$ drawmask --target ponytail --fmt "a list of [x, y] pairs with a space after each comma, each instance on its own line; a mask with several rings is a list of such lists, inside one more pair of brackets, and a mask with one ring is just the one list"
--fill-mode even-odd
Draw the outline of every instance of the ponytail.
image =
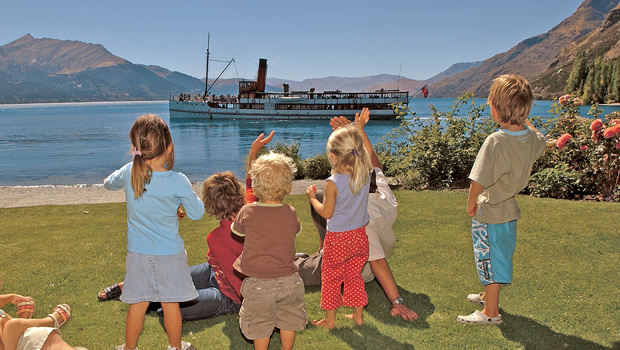
[[129, 134], [132, 145], [132, 149], [133, 161], [131, 175], [131, 184], [135, 198], [140, 198], [146, 190], [146, 185], [150, 183], [153, 172], [151, 168], [145, 161], [158, 157], [166, 153], [169, 146], [172, 149], [166, 154], [165, 165], [166, 170], [172, 170], [174, 163], [174, 148], [169, 128], [165, 122], [156, 115], [151, 114], [139, 117], [133, 124]]

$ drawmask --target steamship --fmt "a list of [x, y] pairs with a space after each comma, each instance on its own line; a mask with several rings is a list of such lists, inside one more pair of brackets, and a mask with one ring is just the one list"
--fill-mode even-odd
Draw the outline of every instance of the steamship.
[[[331, 91], [315, 92], [313, 88], [308, 91], [289, 91], [289, 84], [283, 84], [283, 92], [265, 92], [267, 65], [267, 59], [260, 59], [256, 81], [244, 80], [239, 81], [238, 96], [219, 96], [209, 95], [210, 88], [205, 84], [205, 94], [191, 97], [183, 94], [171, 97], [169, 101], [170, 119], [288, 119], [292, 120], [313, 119], [329, 119], [335, 116], [344, 116], [352, 120], [362, 108], [370, 108], [372, 119], [395, 119], [395, 113], [394, 108], [396, 104], [407, 105], [409, 100], [409, 92], [396, 90], [378, 90], [374, 92], [353, 92]], [[207, 79], [208, 75], [209, 50], [207, 48]], [[227, 67], [235, 60], [229, 62]], [[215, 85], [216, 79], [211, 85]]]

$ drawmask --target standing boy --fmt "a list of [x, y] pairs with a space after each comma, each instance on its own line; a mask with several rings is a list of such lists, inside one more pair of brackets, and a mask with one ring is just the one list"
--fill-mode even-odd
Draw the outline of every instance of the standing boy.
[[458, 316], [456, 321], [467, 324], [500, 324], [499, 303], [500, 285], [512, 282], [512, 257], [516, 243], [516, 220], [520, 218], [520, 211], [514, 196], [527, 186], [533, 164], [545, 151], [545, 138], [527, 119], [531, 109], [533, 99], [531, 89], [527, 80], [517, 75], [502, 75], [493, 81], [488, 99], [493, 120], [500, 126], [500, 130], [487, 137], [478, 154], [469, 176], [472, 181], [469, 191], [467, 212], [472, 218], [472, 228], [473, 246], [478, 275], [484, 287], [484, 292], [468, 295], [467, 300], [475, 304], [484, 305], [484, 309], [467, 316]]
[[242, 207], [231, 227], [233, 233], [246, 237], [242, 254], [235, 263], [235, 268], [247, 277], [241, 287], [243, 300], [239, 316], [240, 327], [246, 338], [253, 340], [255, 349], [268, 349], [271, 333], [276, 327], [280, 329], [280, 336], [283, 349], [291, 349], [294, 343], [296, 331], [304, 329], [308, 321], [305, 310], [304, 285], [297, 271], [298, 267], [294, 264], [295, 250], [294, 241], [301, 228], [295, 209], [290, 205], [281, 203], [290, 192], [295, 169], [291, 159], [281, 154], [270, 153], [260, 157], [252, 163], [248, 174], [251, 179], [254, 193], [259, 200]]

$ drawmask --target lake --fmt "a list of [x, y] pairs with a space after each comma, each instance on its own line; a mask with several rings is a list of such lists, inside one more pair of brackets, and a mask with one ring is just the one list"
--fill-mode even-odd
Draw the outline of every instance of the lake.
[[[106, 176], [131, 160], [128, 133], [131, 126], [138, 116], [151, 113], [156, 114], [169, 123], [175, 147], [175, 170], [186, 174], [192, 182], [204, 180], [208, 175], [218, 171], [231, 170], [241, 179], [245, 173], [244, 163], [252, 141], [262, 132], [277, 131], [272, 143], [279, 142], [287, 144], [298, 141], [303, 159], [323, 152], [331, 129], [327, 121], [315, 121], [261, 120], [257, 121], [239, 120], [169, 121], [168, 101], [150, 102], [119, 102], [0, 105], [0, 159], [3, 165], [0, 169], [0, 186], [31, 185], [64, 185], [101, 183]], [[430, 99], [413, 99], [410, 105], [419, 117], [425, 118], [431, 115], [429, 104], [433, 104], [440, 111], [449, 111], [454, 99]], [[375, 143], [399, 125], [397, 121], [371, 121], [366, 128], [371, 142]], [[546, 118], [552, 101], [535, 101], [531, 115]], [[604, 106], [605, 114], [620, 108]], [[582, 115], [586, 115], [588, 108], [584, 107]], [[478, 103], [487, 102], [481, 98]]]

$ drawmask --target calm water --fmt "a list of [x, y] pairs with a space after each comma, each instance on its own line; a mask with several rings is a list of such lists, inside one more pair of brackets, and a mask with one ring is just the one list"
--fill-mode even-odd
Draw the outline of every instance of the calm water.
[[[327, 121], [243, 121], [239, 120], [221, 121], [169, 121], [168, 101], [153, 102], [70, 103], [62, 104], [0, 105], [0, 159], [3, 165], [0, 169], [0, 185], [59, 185], [100, 183], [110, 173], [130, 161], [128, 132], [132, 124], [139, 115], [150, 113], [157, 114], [169, 123], [175, 145], [175, 170], [184, 173], [193, 181], [200, 181], [216, 171], [232, 170], [240, 179], [244, 174], [244, 161], [252, 141], [262, 132], [276, 131], [274, 142], [290, 143], [299, 142], [303, 158], [322, 153], [331, 130]], [[441, 111], [448, 111], [453, 103], [453, 99], [415, 99], [411, 104], [412, 109], [421, 117], [431, 116], [428, 105], [432, 103]], [[373, 143], [399, 125], [396, 121], [371, 121], [366, 131]], [[538, 101], [531, 112], [535, 116], [546, 116], [551, 102]], [[619, 108], [608, 107], [608, 113]]]

